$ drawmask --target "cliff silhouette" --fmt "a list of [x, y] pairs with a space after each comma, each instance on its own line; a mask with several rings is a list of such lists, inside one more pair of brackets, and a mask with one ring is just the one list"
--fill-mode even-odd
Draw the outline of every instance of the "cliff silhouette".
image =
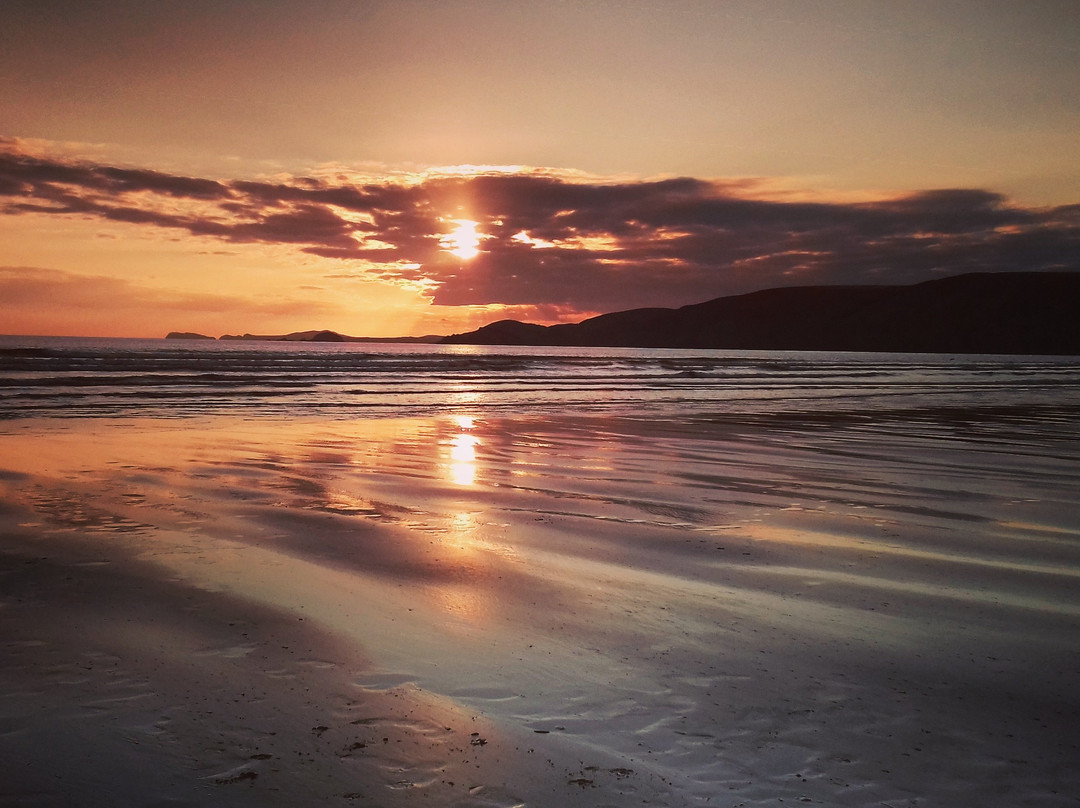
[[468, 333], [447, 336], [442, 342], [454, 344], [686, 348], [1078, 355], [1080, 351], [1080, 272], [969, 273], [907, 286], [816, 286], [775, 288], [676, 308], [642, 308], [601, 315], [578, 323], [545, 326], [504, 319]]

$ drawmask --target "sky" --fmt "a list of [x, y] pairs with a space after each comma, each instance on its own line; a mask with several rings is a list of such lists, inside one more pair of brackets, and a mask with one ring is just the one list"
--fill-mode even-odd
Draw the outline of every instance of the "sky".
[[787, 285], [911, 283], [971, 271], [1080, 269], [1080, 4], [1074, 0], [579, 0], [575, 2], [286, 0], [5, 0], [0, 5], [0, 334], [156, 337], [171, 331], [274, 334], [317, 328], [364, 336], [450, 334], [506, 318], [553, 324], [641, 306], [674, 306]]

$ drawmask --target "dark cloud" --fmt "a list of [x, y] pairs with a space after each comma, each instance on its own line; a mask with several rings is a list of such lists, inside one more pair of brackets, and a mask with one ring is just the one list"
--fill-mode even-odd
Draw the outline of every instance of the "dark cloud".
[[[774, 286], [814, 284], [908, 283], [968, 271], [1080, 269], [1080, 205], [1038, 210], [1020, 207], [998, 194], [979, 189], [936, 189], [862, 203], [799, 201], [768, 196], [754, 180], [722, 182], [688, 178], [630, 182], [596, 181], [551, 171], [419, 177], [378, 183], [307, 177], [283, 181], [218, 181], [23, 154], [16, 143], [0, 141], [0, 212], [82, 216], [176, 230], [233, 243], [287, 245], [305, 253], [341, 261], [344, 273], [423, 285], [433, 302], [444, 305], [544, 306], [546, 311], [591, 312], [650, 305], [677, 305]], [[440, 240], [463, 218], [477, 221], [484, 237], [478, 257], [464, 262], [445, 251]]]
[[303, 203], [283, 212], [273, 212], [256, 217], [254, 221], [236, 224], [229, 232], [228, 238], [233, 241], [262, 242], [289, 244], [318, 244], [337, 249], [347, 249], [356, 243], [351, 236], [355, 229], [354, 225], [338, 216], [329, 208], [309, 203]]
[[59, 185], [76, 187], [105, 194], [123, 194], [143, 191], [172, 197], [213, 200], [228, 198], [232, 193], [225, 185], [213, 180], [177, 176], [155, 171], [61, 162], [19, 153], [8, 144], [0, 140], [0, 192], [8, 195], [25, 194], [33, 195], [45, 189]]

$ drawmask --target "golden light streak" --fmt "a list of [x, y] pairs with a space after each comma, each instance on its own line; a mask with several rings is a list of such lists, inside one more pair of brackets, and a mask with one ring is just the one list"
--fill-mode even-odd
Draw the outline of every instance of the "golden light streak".
[[479, 247], [482, 236], [477, 231], [478, 222], [466, 219], [456, 219], [452, 220], [457, 226], [454, 230], [440, 239], [440, 244], [445, 251], [463, 260], [469, 260], [476, 257], [480, 252]]
[[553, 242], [541, 239], [530, 236], [527, 231], [522, 230], [511, 236], [511, 240], [536, 248], [551, 248], [557, 245]]

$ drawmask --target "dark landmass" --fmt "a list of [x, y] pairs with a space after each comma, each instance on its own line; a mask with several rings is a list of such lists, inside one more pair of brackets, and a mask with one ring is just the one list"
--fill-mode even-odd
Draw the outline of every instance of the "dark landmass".
[[283, 335], [256, 335], [248, 333], [241, 335], [223, 335], [218, 339], [225, 340], [283, 341], [310, 342], [347, 342], [346, 336], [330, 330], [310, 330], [312, 331], [294, 332]]
[[166, 339], [179, 339], [202, 340], [213, 340], [214, 338], [209, 336], [193, 332], [170, 332], [166, 335]]
[[907, 286], [820, 286], [776, 288], [737, 296], [724, 297], [676, 309], [644, 308], [605, 314], [578, 323], [544, 326], [503, 319], [472, 332], [445, 337], [444, 343], [567, 346], [691, 348], [1080, 355], [1080, 272], [971, 273]]
[[[329, 330], [312, 330], [279, 335], [257, 335], [248, 333], [241, 335], [223, 335], [217, 339], [226, 340], [307, 342], [390, 343], [439, 343], [445, 338], [438, 335], [428, 335], [417, 337], [397, 337], [385, 338], [348, 336]], [[166, 339], [213, 339], [215, 338], [191, 332], [168, 332]]]

